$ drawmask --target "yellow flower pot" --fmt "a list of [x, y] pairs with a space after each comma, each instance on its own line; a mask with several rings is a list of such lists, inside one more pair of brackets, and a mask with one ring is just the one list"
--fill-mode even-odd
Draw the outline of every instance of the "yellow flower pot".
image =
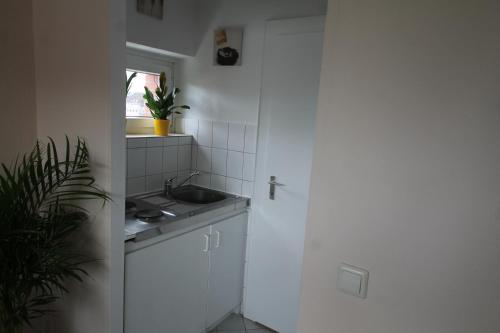
[[154, 133], [155, 135], [164, 136], [168, 136], [169, 134], [170, 120], [166, 119], [167, 120], [159, 119], [154, 119]]

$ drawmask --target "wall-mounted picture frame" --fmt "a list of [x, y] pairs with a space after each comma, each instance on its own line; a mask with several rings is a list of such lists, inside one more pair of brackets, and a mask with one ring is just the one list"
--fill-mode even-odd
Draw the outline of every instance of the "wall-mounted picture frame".
[[214, 65], [219, 66], [241, 66], [242, 62], [242, 52], [243, 32], [243, 28], [235, 27], [230, 27], [228, 28], [222, 28], [214, 30]]
[[138, 12], [149, 16], [158, 19], [162, 20], [163, 18], [164, 6], [164, 0], [137, 0], [137, 10]]

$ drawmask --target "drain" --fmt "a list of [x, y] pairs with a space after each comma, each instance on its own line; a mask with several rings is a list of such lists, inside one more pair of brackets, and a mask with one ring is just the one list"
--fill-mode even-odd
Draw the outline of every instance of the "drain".
[[154, 209], [149, 209], [145, 210], [142, 210], [136, 213], [135, 216], [135, 217], [140, 219], [144, 219], [148, 220], [149, 219], [153, 219], [158, 218], [163, 216], [163, 213], [160, 211], [162, 210]]

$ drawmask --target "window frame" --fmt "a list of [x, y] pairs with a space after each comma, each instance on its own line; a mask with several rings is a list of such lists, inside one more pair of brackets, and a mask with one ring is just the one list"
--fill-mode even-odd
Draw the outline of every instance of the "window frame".
[[[176, 60], [171, 57], [152, 53], [127, 47], [126, 52], [126, 71], [135, 71], [152, 74], [158, 74], [162, 72], [170, 72], [172, 77], [171, 82], [175, 88], [175, 78]], [[152, 119], [152, 117], [128, 117], [125, 109], [125, 119]]]

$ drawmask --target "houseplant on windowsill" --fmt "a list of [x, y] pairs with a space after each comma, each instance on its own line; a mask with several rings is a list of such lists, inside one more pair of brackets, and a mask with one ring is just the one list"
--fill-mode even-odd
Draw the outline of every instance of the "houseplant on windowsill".
[[71, 144], [66, 137], [66, 152], [60, 159], [52, 138], [45, 148], [37, 142], [32, 152], [24, 156], [9, 167], [2, 163], [0, 174], [0, 333], [17, 333], [22, 331], [25, 325], [31, 326], [32, 320], [52, 312], [48, 306], [68, 292], [66, 280], [74, 280], [82, 282], [87, 273], [81, 265], [93, 261], [74, 246], [74, 237], [80, 228], [88, 222], [87, 210], [80, 206], [83, 202], [94, 199], [105, 201], [109, 199], [108, 195], [96, 186], [90, 172], [88, 151], [84, 140], [78, 139], [74, 151], [70, 149]]
[[150, 90], [145, 86], [145, 91], [144, 98], [146, 102], [146, 106], [150, 109], [154, 121], [155, 135], [168, 136], [169, 133], [170, 121], [168, 117], [173, 114], [180, 114], [180, 112], [175, 110], [182, 109], [190, 109], [189, 105], [174, 105], [175, 97], [180, 93], [180, 89], [174, 87], [170, 93], [168, 93], [168, 88], [166, 84], [166, 76], [164, 72], [161, 72], [159, 82], [159, 86], [155, 89], [156, 98]]

